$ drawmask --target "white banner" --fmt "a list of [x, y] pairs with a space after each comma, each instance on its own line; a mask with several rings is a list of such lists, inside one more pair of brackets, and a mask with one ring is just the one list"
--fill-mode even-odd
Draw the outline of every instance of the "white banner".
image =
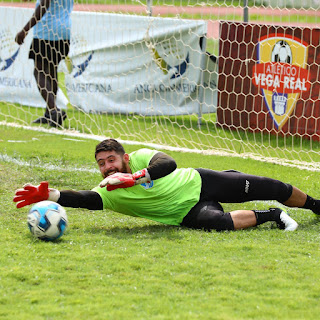
[[[32, 30], [27, 36], [23, 44], [19, 47], [15, 42], [16, 33], [19, 32], [29, 19], [34, 11], [33, 9], [28, 9], [5, 7], [0, 7], [0, 101], [19, 103], [23, 105], [38, 107], [45, 107], [46, 105], [39, 92], [33, 74], [34, 64], [33, 60], [28, 59], [29, 50], [33, 36]], [[57, 104], [58, 108], [66, 108], [68, 101], [62, 91], [58, 89]]]
[[[258, 6], [259, 5], [263, 6], [264, 8], [269, 7], [278, 9], [281, 8], [286, 8], [290, 10], [293, 8], [298, 9], [310, 9], [319, 10], [320, 1], [318, 0], [303, 0], [305, 1], [297, 0], [256, 0], [255, 4]], [[291, 13], [287, 12], [286, 12], [287, 15]], [[306, 15], [309, 13], [305, 13]]]
[[[217, 101], [216, 86], [217, 74], [211, 70], [207, 71], [201, 80], [201, 69], [210, 65], [201, 59], [207, 59], [200, 48], [200, 38], [206, 34], [207, 24], [203, 21], [134, 16], [102, 13], [72, 12], [72, 32], [68, 68], [61, 62], [59, 70], [65, 72], [65, 83], [69, 100], [72, 105], [87, 112], [134, 113], [145, 115], [173, 115], [215, 112]], [[14, 41], [16, 33], [21, 29], [31, 16], [34, 10], [8, 7], [0, 7], [0, 100], [32, 106], [45, 107], [45, 103], [39, 94], [33, 74], [33, 61], [27, 58], [33, 35], [32, 30], [27, 36], [23, 45], [19, 47]], [[57, 100], [58, 108], [65, 108], [69, 101], [59, 89]], [[198, 90], [202, 80], [204, 90]]]
[[[206, 34], [206, 23], [202, 21], [174, 19], [112, 14], [77, 12], [72, 17], [72, 35], [70, 56], [72, 60], [72, 72], [65, 77], [68, 96], [71, 103], [87, 112], [132, 113], [147, 115], [167, 115], [190, 114], [199, 112], [199, 87], [204, 56], [200, 47], [200, 37]], [[201, 112], [215, 112], [215, 106], [204, 104]]]

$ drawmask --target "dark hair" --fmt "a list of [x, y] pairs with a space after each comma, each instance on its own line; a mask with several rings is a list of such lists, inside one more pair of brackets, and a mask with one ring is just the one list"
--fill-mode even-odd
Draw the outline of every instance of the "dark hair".
[[124, 155], [125, 153], [125, 151], [123, 147], [117, 140], [113, 139], [106, 139], [99, 143], [96, 147], [95, 153], [95, 157], [99, 152], [106, 151], [114, 151], [119, 154]]

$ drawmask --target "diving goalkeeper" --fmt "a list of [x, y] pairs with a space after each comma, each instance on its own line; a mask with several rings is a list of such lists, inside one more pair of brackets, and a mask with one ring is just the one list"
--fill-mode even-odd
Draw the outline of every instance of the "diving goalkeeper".
[[92, 210], [98, 210], [109, 209], [123, 214], [152, 220], [169, 225], [181, 226], [198, 229], [223, 231], [243, 229], [260, 225], [268, 221], [275, 221], [279, 228], [289, 231], [297, 230], [298, 224], [281, 208], [271, 208], [264, 210], [238, 210], [230, 212], [224, 212], [221, 203], [239, 203], [256, 200], [275, 200], [286, 206], [303, 208], [311, 210], [316, 214], [320, 214], [320, 200], [316, 200], [289, 184], [274, 179], [246, 174], [232, 170], [228, 171], [217, 171], [206, 169], [178, 168], [174, 159], [164, 153], [155, 150], [143, 149], [127, 154], [121, 144], [113, 139], [107, 139], [96, 145], [95, 156], [100, 172], [104, 178], [99, 185], [91, 190], [78, 191], [66, 190], [59, 191], [48, 187], [48, 182], [41, 182], [39, 186], [26, 185], [21, 189], [16, 190], [14, 200], [19, 208], [44, 200], [54, 201], [66, 207], [85, 208]]

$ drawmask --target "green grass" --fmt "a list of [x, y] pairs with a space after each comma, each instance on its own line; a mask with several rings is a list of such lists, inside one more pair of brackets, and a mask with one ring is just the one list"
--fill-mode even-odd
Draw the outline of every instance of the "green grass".
[[[315, 141], [290, 136], [284, 137], [280, 135], [270, 135], [259, 133], [252, 133], [239, 130], [238, 131], [221, 129], [216, 122], [216, 114], [203, 114], [201, 127], [198, 126], [198, 118], [196, 114], [188, 116], [157, 116], [143, 117], [133, 114], [88, 114], [69, 106], [67, 111], [68, 117], [64, 124], [65, 128], [73, 131], [103, 136], [110, 136], [124, 140], [132, 140], [144, 143], [151, 143], [182, 148], [210, 150], [218, 150], [236, 154], [253, 154], [261, 158], [270, 157], [292, 161], [297, 160], [315, 164], [320, 161], [320, 145]], [[13, 122], [22, 125], [30, 125], [34, 119], [43, 113], [43, 109], [23, 106], [15, 104], [0, 103], [0, 121]], [[63, 87], [63, 80], [59, 83]]]
[[[208, 150], [216, 149], [241, 154], [252, 153], [262, 158], [270, 157], [309, 162], [320, 162], [319, 146], [317, 142], [295, 137], [270, 136], [256, 133], [255, 134], [239, 131], [222, 130], [217, 126], [215, 114], [203, 115], [201, 128], [198, 127], [198, 118], [196, 114], [190, 116], [162, 117], [155, 116], [143, 118], [133, 114], [122, 115], [114, 114], [103, 115], [99, 114], [86, 114], [69, 106], [68, 113], [68, 120], [65, 125], [66, 128], [86, 133], [108, 136], [113, 136], [117, 138], [167, 145], [171, 145], [176, 147], [197, 148]], [[28, 126], [34, 118], [42, 114], [42, 110], [13, 104], [0, 103], [0, 121], [17, 122]], [[298, 21], [302, 18], [304, 22], [319, 23], [319, 18], [301, 15], [265, 16], [252, 15], [253, 21], [291, 21]], [[200, 6], [202, 2], [195, 0], [169, 1], [153, 1], [153, 5], [179, 5]], [[242, 17], [231, 15], [222, 17], [214, 16], [183, 15], [184, 18], [208, 19], [217, 20], [222, 19], [242, 21]], [[207, 39], [207, 51], [218, 55], [218, 40]], [[142, 4], [137, 1], [92, 1], [94, 3]], [[216, 1], [215, 5], [229, 5], [238, 6], [242, 2], [228, 2]], [[66, 95], [62, 73], [60, 76], [59, 84]], [[88, 3], [86, 0], [78, 3]], [[206, 4], [213, 5], [212, 1]]]
[[[319, 302], [319, 239], [320, 219], [304, 210], [292, 209], [291, 214], [301, 226], [294, 234], [271, 228], [268, 223], [257, 228], [234, 232], [205, 232], [167, 226], [106, 211], [94, 211], [67, 208], [69, 226], [64, 236], [58, 242], [48, 243], [34, 240], [25, 224], [28, 208], [16, 209], [12, 201], [14, 190], [27, 182], [37, 184], [43, 180], [48, 180], [52, 188], [77, 190], [90, 189], [99, 183], [101, 178], [96, 166], [93, 155], [96, 141], [80, 139], [70, 141], [68, 137], [0, 126], [0, 262], [0, 319], [168, 319], [317, 319], [320, 311]], [[249, 173], [269, 176], [294, 184], [311, 195], [320, 198], [317, 175], [310, 172], [250, 160], [167, 152], [176, 159], [179, 167], [206, 167], [219, 170], [234, 168]], [[251, 202], [237, 205], [232, 204], [224, 205], [225, 210], [265, 208], [276, 203]], [[126, 149], [129, 153], [139, 147], [128, 145]]]
[[[300, 225], [296, 232], [288, 233], [275, 229], [268, 223], [257, 228], [234, 232], [203, 232], [161, 225], [151, 221], [136, 219], [108, 211], [94, 211], [67, 208], [69, 225], [64, 236], [58, 242], [46, 243], [33, 239], [26, 225], [28, 208], [16, 209], [12, 201], [14, 190], [29, 182], [36, 184], [44, 180], [49, 181], [52, 188], [78, 190], [91, 189], [101, 181], [94, 159], [95, 141], [78, 138], [74, 139], [46, 132], [39, 132], [0, 126], [0, 320], [85, 319], [144, 319], [148, 320], [241, 319], [318, 319], [320, 310], [319, 302], [320, 218], [305, 210], [291, 209], [291, 215]], [[204, 115], [202, 126], [199, 130], [196, 115], [173, 117], [140, 117], [136, 115], [86, 114], [69, 106], [65, 128], [81, 132], [190, 148], [229, 150], [237, 153], [252, 152], [262, 157], [271, 156], [320, 162], [319, 143], [306, 140], [222, 130], [217, 126], [215, 114]], [[205, 167], [219, 170], [236, 169], [244, 172], [276, 178], [295, 185], [314, 197], [320, 198], [318, 173], [240, 158], [211, 156], [165, 151], [176, 159], [179, 167]], [[34, 118], [42, 114], [42, 110], [14, 104], [0, 103], [0, 120], [29, 126]], [[240, 209], [263, 209], [278, 203], [251, 202], [244, 204], [224, 204], [225, 211]], [[154, 1], [153, 4], [197, 5], [200, 1]], [[208, 51], [217, 54], [217, 42], [208, 41]], [[305, 22], [319, 23], [318, 18], [306, 17]], [[126, 145], [128, 153], [139, 147]], [[136, 4], [136, 1], [116, 1], [122, 3]], [[268, 18], [250, 16], [255, 21]], [[183, 15], [184, 19], [199, 17]]]

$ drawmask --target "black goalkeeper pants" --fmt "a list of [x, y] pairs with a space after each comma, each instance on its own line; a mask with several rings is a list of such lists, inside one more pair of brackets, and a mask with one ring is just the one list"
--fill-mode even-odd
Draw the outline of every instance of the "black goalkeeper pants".
[[202, 178], [202, 184], [200, 198], [199, 202], [192, 208], [182, 221], [181, 225], [191, 228], [210, 230], [214, 229], [218, 231], [234, 229], [233, 222], [230, 213], [224, 213], [223, 209], [220, 203], [240, 203], [257, 200], [275, 200], [282, 203], [289, 199], [292, 193], [292, 186], [275, 179], [264, 177], [246, 174], [232, 170], [228, 171], [215, 171], [201, 168], [197, 170]]

